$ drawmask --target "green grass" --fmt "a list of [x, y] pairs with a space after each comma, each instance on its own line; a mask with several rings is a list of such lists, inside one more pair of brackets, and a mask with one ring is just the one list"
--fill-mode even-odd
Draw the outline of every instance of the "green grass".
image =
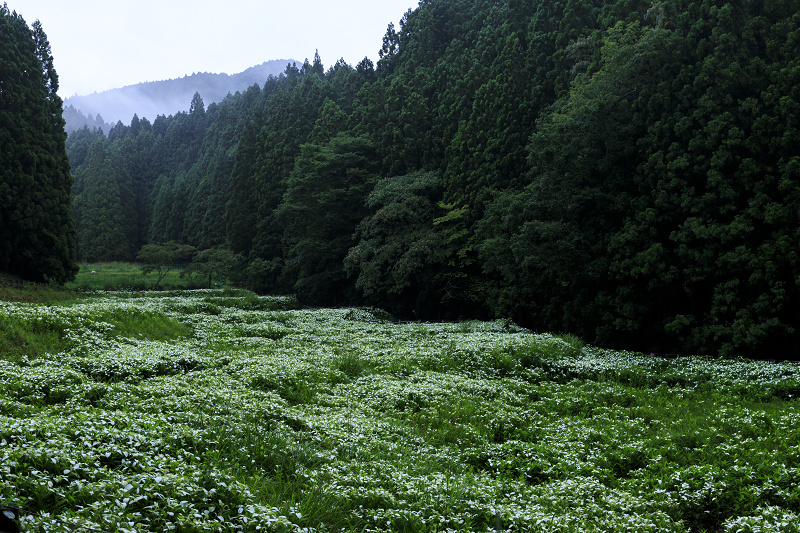
[[[154, 272], [147, 275], [142, 274], [141, 268], [138, 264], [121, 262], [107, 262], [105, 263], [80, 263], [80, 269], [75, 280], [66, 284], [67, 289], [83, 291], [96, 290], [134, 290], [138, 291], [151, 289], [159, 278]], [[198, 288], [202, 283], [198, 280], [180, 277], [180, 270], [176, 269], [168, 273], [158, 286], [162, 290], [189, 289]]]
[[48, 303], [41, 307], [18, 305], [15, 313], [0, 313], [0, 359], [15, 361], [37, 358], [45, 354], [62, 352], [81, 342], [75, 335], [96, 335], [102, 338], [131, 338], [154, 341], [163, 341], [177, 339], [190, 335], [192, 331], [190, 327], [161, 312], [145, 310], [135, 307], [112, 307], [101, 310], [78, 305], [76, 300], [72, 305], [61, 303]]
[[[73, 300], [76, 296], [74, 292], [64, 288], [56, 286], [43, 284], [34, 284], [28, 283], [23, 286], [7, 283], [0, 282], [0, 301], [41, 303]], [[0, 271], [0, 278], [20, 282], [24, 281], [15, 276]]]
[[[0, 320], [25, 319], [28, 330], [56, 331], [67, 342], [60, 349], [0, 362], [0, 501], [32, 511], [24, 523], [29, 531], [229, 531], [390, 532], [497, 531], [778, 532], [797, 533], [800, 515], [800, 365], [697, 358], [670, 361], [587, 346], [573, 336], [537, 335], [502, 321], [449, 324], [396, 324], [372, 309], [300, 310], [290, 298], [258, 297], [245, 291], [107, 293], [57, 305], [0, 304]], [[185, 329], [169, 333], [149, 329], [169, 320]]]

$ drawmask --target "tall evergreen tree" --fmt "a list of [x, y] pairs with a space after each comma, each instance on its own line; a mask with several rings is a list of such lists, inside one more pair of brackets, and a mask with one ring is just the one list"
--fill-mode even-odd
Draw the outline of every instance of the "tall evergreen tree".
[[256, 131], [252, 122], [248, 120], [238, 146], [235, 164], [229, 181], [228, 200], [225, 214], [228, 240], [234, 253], [248, 254], [251, 249], [257, 223], [258, 205], [254, 182], [252, 178], [257, 155], [256, 150]]
[[100, 136], [93, 145], [90, 151], [88, 164], [83, 167], [77, 180], [80, 185], [80, 195], [74, 195], [74, 209], [78, 227], [78, 255], [82, 260], [93, 261], [108, 261], [131, 260], [136, 252], [130, 229], [131, 224], [135, 222], [135, 214], [125, 178], [119, 175], [121, 170], [118, 165], [113, 164], [111, 156], [107, 153], [105, 137]]
[[0, 9], [0, 141], [3, 147], [0, 156], [0, 268], [32, 280], [62, 282], [71, 279], [77, 271], [75, 260], [75, 228], [70, 206], [70, 193], [73, 182], [66, 152], [66, 136], [62, 114], [62, 100], [57, 96], [58, 82], [49, 43], [40, 23], [36, 21], [31, 29], [19, 15], [4, 4]]

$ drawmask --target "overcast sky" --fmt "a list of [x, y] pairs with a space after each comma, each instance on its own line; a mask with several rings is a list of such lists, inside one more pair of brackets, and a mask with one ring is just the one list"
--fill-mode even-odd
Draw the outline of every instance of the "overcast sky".
[[418, 0], [140, 0], [0, 0], [7, 2], [10, 10], [18, 12], [29, 25], [39, 18], [49, 39], [60, 84], [59, 94], [64, 98], [77, 94], [88, 94], [143, 82], [182, 77], [197, 72], [206, 72], [234, 74], [271, 59], [312, 60], [317, 48], [326, 69], [341, 58], [354, 67], [365, 55], [376, 63], [383, 36], [390, 21], [396, 26], [406, 11], [417, 7]]

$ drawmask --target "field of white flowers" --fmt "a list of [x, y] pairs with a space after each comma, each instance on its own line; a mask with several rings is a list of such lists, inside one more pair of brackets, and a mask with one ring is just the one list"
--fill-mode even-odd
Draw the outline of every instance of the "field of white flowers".
[[[694, 359], [666, 360], [584, 346], [575, 338], [533, 333], [503, 321], [450, 324], [396, 324], [379, 311], [360, 309], [296, 310], [286, 298], [258, 298], [243, 292], [193, 291], [164, 293], [98, 293], [73, 302], [49, 305], [0, 303], [0, 325], [58, 336], [60, 349], [31, 356], [0, 357], [0, 504], [23, 508], [23, 530], [44, 532], [355, 531], [467, 531], [800, 532], [800, 364]], [[129, 324], [175, 321], [188, 325], [187, 334], [159, 340]]]

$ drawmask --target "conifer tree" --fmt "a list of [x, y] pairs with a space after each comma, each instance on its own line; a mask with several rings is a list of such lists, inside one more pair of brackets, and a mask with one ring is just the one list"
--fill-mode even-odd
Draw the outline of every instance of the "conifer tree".
[[105, 138], [101, 136], [95, 142], [90, 150], [89, 163], [84, 169], [86, 176], [81, 176], [82, 194], [76, 198], [76, 216], [78, 220], [78, 246], [81, 259], [92, 261], [128, 260], [132, 258], [131, 240], [126, 233], [126, 225], [132, 217], [129, 210], [123, 209], [123, 200], [118, 177], [105, 148]]
[[40, 23], [36, 21], [31, 29], [19, 15], [4, 4], [0, 9], [0, 131], [0, 143], [4, 148], [0, 153], [0, 269], [14, 273], [31, 280], [61, 282], [71, 279], [77, 271], [75, 260], [75, 230], [70, 205], [72, 178], [65, 145], [66, 137], [62, 115], [62, 100], [57, 96], [58, 82], [49, 43]]

